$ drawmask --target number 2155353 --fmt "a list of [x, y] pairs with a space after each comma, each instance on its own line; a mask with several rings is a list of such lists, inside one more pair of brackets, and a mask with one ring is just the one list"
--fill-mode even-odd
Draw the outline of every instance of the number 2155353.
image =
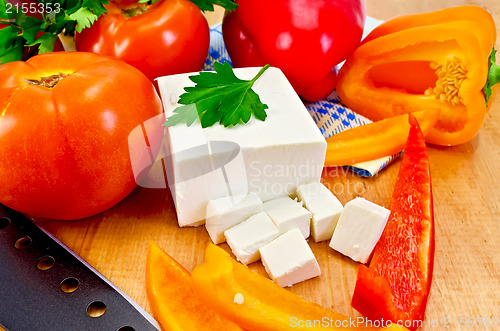
[[19, 3], [13, 4], [9, 2], [6, 2], [5, 7], [7, 15], [15, 12], [19, 13], [21, 12], [25, 14], [37, 14], [35, 13], [43, 14], [58, 13], [61, 9], [61, 4], [57, 2], [53, 3], [45, 3], [41, 2], [37, 3]]

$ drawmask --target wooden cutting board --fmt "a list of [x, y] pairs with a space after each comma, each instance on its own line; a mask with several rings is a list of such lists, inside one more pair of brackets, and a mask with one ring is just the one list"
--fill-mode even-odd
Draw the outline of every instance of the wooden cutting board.
[[[460, 318], [472, 318], [482, 321], [500, 318], [500, 238], [499, 168], [500, 160], [500, 98], [497, 97], [479, 134], [470, 143], [450, 148], [429, 146], [434, 193], [436, 225], [436, 249], [433, 282], [423, 330], [441, 330], [447, 321], [451, 331], [459, 329]], [[132, 194], [112, 209], [89, 219], [68, 222], [40, 220], [39, 223], [86, 260], [127, 294], [148, 312], [152, 313], [145, 289], [145, 265], [148, 241], [153, 240], [189, 270], [202, 262], [204, 249], [210, 240], [204, 228], [178, 228], [172, 199], [168, 191], [137, 188]], [[356, 279], [357, 264], [330, 249], [327, 242], [311, 244], [322, 271], [322, 276], [293, 286], [289, 290], [324, 306], [353, 317], [360, 315], [349, 306]], [[323, 177], [343, 204], [359, 195], [388, 208], [400, 164], [398, 159], [373, 179], [360, 178], [343, 168], [331, 168], [324, 171]], [[396, 15], [421, 12], [455, 5], [472, 4], [482, 6], [493, 15], [500, 32], [500, 2], [496, 0], [366, 0], [367, 12], [372, 18], [387, 19]], [[219, 22], [223, 14], [220, 10], [208, 15], [209, 23]], [[259, 273], [266, 274], [258, 261], [250, 266]], [[222, 247], [228, 250], [228, 246], [223, 243]]]

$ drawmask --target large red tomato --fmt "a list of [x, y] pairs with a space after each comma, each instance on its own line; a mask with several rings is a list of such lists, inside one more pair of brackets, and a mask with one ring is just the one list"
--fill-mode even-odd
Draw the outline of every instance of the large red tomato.
[[162, 112], [161, 103], [151, 82], [136, 69], [119, 60], [90, 53], [65, 52], [43, 54], [33, 57], [26, 62], [12, 62], [0, 66], [0, 177], [2, 181], [0, 188], [0, 202], [14, 209], [39, 217], [55, 219], [79, 219], [99, 213], [113, 206], [130, 193], [136, 186], [129, 155], [128, 136], [136, 126]]
[[151, 80], [161, 76], [173, 74], [197, 71], [201, 70], [208, 54], [210, 36], [208, 23], [200, 9], [194, 4], [187, 0], [163, 0], [148, 7], [145, 13], [127, 18], [131, 11], [125, 12], [115, 3], [111, 2], [107, 7], [108, 13], [103, 15], [90, 27], [84, 30], [75, 37], [76, 50], [87, 51], [115, 57], [124, 61], [140, 70]]

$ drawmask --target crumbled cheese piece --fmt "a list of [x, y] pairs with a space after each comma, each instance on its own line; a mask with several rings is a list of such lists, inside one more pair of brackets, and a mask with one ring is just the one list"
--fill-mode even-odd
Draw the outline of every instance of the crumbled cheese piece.
[[309, 237], [310, 231], [310, 225], [311, 213], [306, 209], [301, 206], [303, 205], [287, 196], [265, 202], [263, 208], [271, 218], [277, 227], [280, 235], [294, 228], [299, 228], [304, 238]]
[[256, 261], [260, 259], [259, 248], [278, 237], [279, 233], [277, 228], [266, 212], [263, 211], [250, 217], [246, 220], [224, 232], [228, 244], [239, 261], [246, 265]]
[[339, 220], [330, 243], [330, 247], [358, 262], [367, 263], [372, 252], [384, 229], [390, 214], [390, 210], [359, 197], [346, 203]]
[[244, 296], [240, 293], [236, 293], [234, 297], [234, 303], [238, 304], [240, 305], [244, 303]]
[[294, 228], [267, 244], [260, 248], [262, 262], [269, 276], [279, 285], [283, 287], [290, 286], [297, 283], [320, 275], [321, 273], [318, 263], [311, 249], [298, 228]]
[[299, 199], [303, 202], [305, 207], [312, 213], [311, 232], [312, 238], [317, 242], [328, 240], [331, 238], [343, 208], [343, 206], [333, 193], [320, 182], [313, 182], [299, 186], [296, 193]]
[[224, 231], [240, 223], [252, 215], [262, 211], [262, 201], [258, 195], [254, 193], [251, 193], [247, 195], [233, 196], [225, 197], [209, 201], [207, 205], [206, 216], [206, 228], [213, 243], [218, 244], [225, 241]]

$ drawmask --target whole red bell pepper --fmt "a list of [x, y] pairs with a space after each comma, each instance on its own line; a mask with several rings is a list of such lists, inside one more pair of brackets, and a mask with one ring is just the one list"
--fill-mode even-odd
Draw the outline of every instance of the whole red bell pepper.
[[405, 152], [394, 191], [390, 208], [391, 212], [389, 219], [380, 239], [376, 246], [371, 260], [368, 267], [360, 265], [356, 284], [352, 300], [352, 306], [367, 318], [374, 320], [391, 320], [395, 323], [399, 323], [411, 330], [415, 329], [422, 325], [431, 284], [434, 252], [434, 225], [432, 191], [429, 164], [424, 137], [415, 118], [410, 114], [410, 130]]
[[150, 5], [142, 5], [136, 8], [123, 8], [119, 5], [131, 6], [132, 1], [123, 1], [118, 4], [112, 1], [107, 7], [108, 13], [101, 16], [93, 25], [76, 35], [75, 42], [77, 51], [86, 51], [114, 57], [124, 61], [140, 70], [151, 80], [161, 76], [173, 74], [197, 71], [201, 70], [208, 54], [210, 36], [208, 23], [200, 8], [192, 2], [187, 0], [163, 0]]
[[224, 17], [222, 28], [225, 45], [234, 67], [255, 66], [262, 66], [268, 63], [281, 69], [294, 87], [297, 93], [307, 100], [314, 101], [325, 97], [334, 90], [336, 81], [335, 74], [332, 68], [345, 59], [358, 45], [361, 39], [366, 15], [363, 0], [235, 0], [239, 7]]

